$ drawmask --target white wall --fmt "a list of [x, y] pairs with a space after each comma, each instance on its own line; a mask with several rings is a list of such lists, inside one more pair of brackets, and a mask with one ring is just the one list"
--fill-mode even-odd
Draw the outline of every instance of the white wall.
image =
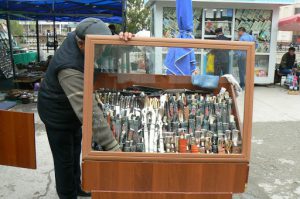
[[[279, 17], [279, 19], [282, 19], [288, 17], [293, 16], [295, 12], [295, 5], [292, 5], [288, 6], [284, 6], [280, 8]], [[288, 43], [292, 42], [293, 34], [293, 32], [291, 31], [278, 31], [278, 35], [277, 40], [279, 42], [288, 42]]]

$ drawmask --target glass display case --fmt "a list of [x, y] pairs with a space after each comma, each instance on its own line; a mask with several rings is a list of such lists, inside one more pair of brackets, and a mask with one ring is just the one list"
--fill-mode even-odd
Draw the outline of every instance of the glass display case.
[[[244, 191], [248, 176], [250, 153], [252, 118], [255, 45], [250, 43], [175, 39], [141, 38], [135, 38], [127, 42], [120, 40], [116, 37], [102, 36], [87, 36], [85, 55], [83, 136], [83, 188], [92, 192], [93, 198], [118, 198], [169, 197], [182, 198], [191, 193], [193, 197], [212, 198], [231, 198], [232, 193], [240, 193]], [[221, 77], [217, 88], [209, 90], [192, 84], [191, 76], [164, 75], [161, 71], [166, 67], [164, 64], [156, 65], [156, 54], [161, 52], [161, 48], [175, 48], [179, 50], [191, 49], [208, 51], [215, 56], [213, 74], [217, 76], [223, 73], [228, 74], [229, 78]], [[120, 146], [120, 152], [103, 151], [96, 134], [91, 132], [100, 122], [105, 123]], [[238, 72], [234, 73], [224, 56], [231, 52], [238, 55]], [[230, 83], [234, 78], [241, 84], [245, 83], [245, 90], [244, 97], [237, 98], [236, 91], [237, 86]], [[191, 64], [191, 60], [186, 57], [178, 63], [174, 58], [174, 66], [180, 71]], [[97, 111], [103, 112], [103, 119], [97, 118]], [[195, 56], [195, 63], [199, 62], [200, 57]], [[109, 181], [102, 179], [114, 179]]]

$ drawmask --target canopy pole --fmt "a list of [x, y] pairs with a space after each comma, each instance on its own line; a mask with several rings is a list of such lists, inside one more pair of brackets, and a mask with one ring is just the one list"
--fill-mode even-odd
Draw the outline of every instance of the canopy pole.
[[15, 79], [16, 74], [14, 61], [13, 54], [13, 49], [12, 40], [11, 33], [10, 18], [8, 12], [6, 18], [6, 22], [8, 33], [9, 44], [10, 52], [11, 61], [13, 72], [13, 79]]
[[54, 39], [54, 50], [55, 52], [57, 48], [56, 43], [56, 29], [55, 18], [54, 16], [53, 23], [53, 31], [54, 37], [53, 35]]
[[40, 62], [40, 49], [39, 34], [39, 26], [38, 19], [36, 19], [36, 35], [37, 49], [37, 61]]
[[127, 31], [127, 17], [126, 13], [127, 5], [127, 0], [123, 0], [122, 13], [123, 25], [123, 29], [122, 27], [124, 33], [125, 32]]
[[54, 54], [57, 48], [56, 47], [56, 34], [55, 19], [56, 19], [55, 16], [55, 0], [53, 0], [52, 3], [52, 10], [51, 11], [53, 15], [53, 34], [54, 42], [53, 40], [54, 48]]

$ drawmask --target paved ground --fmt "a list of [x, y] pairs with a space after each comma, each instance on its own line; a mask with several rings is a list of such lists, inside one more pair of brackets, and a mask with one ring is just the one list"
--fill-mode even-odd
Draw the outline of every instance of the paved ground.
[[299, 157], [300, 150], [299, 146], [300, 142], [300, 133], [299, 122], [271, 122], [265, 123], [254, 123], [252, 143], [252, 156], [250, 166], [250, 174], [248, 187], [246, 193], [236, 196], [235, 199], [298, 199], [300, 198], [300, 169], [299, 165], [300, 161], [300, 155]]
[[[285, 89], [278, 87], [269, 88], [263, 87], [256, 87], [254, 101], [254, 118], [252, 146], [252, 157], [251, 161], [249, 183], [246, 193], [234, 196], [235, 199], [300, 199], [300, 162], [300, 123], [300, 96], [288, 96]], [[44, 128], [36, 114], [36, 134], [37, 158], [38, 170], [19, 169], [10, 167], [0, 166], [0, 198], [15, 199], [28, 199], [35, 198], [56, 199], [53, 165], [51, 154]], [[36, 112], [35, 105], [17, 106], [17, 110]], [[243, 99], [242, 95], [239, 100]]]

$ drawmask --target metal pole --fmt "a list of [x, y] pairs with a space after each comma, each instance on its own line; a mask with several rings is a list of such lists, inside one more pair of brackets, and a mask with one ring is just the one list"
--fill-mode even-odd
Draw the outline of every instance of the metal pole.
[[57, 49], [55, 43], [56, 45], [56, 34], [55, 19], [55, 0], [53, 0], [52, 3], [52, 11], [51, 11], [53, 15], [53, 32], [54, 36], [53, 34], [54, 38], [54, 53], [56, 50]]
[[122, 16], [123, 22], [123, 29], [122, 27], [124, 33], [125, 31], [126, 33], [127, 27], [127, 18], [126, 14], [127, 4], [127, 0], [123, 0]]
[[6, 21], [8, 33], [9, 43], [10, 53], [11, 61], [13, 72], [13, 78], [14, 80], [16, 75], [15, 68], [15, 67], [13, 55], [13, 48], [12, 41], [11, 32], [10, 19], [9, 15], [7, 12]]
[[57, 48], [56, 45], [56, 29], [55, 25], [56, 27], [55, 20], [55, 16], [53, 22], [53, 27], [54, 41], [54, 50], [55, 52]]
[[47, 53], [49, 53], [49, 36], [50, 30], [47, 30], [46, 44], [47, 46]]
[[39, 35], [39, 26], [38, 19], [36, 19], [36, 35], [37, 49], [37, 61], [40, 62], [40, 50]]

